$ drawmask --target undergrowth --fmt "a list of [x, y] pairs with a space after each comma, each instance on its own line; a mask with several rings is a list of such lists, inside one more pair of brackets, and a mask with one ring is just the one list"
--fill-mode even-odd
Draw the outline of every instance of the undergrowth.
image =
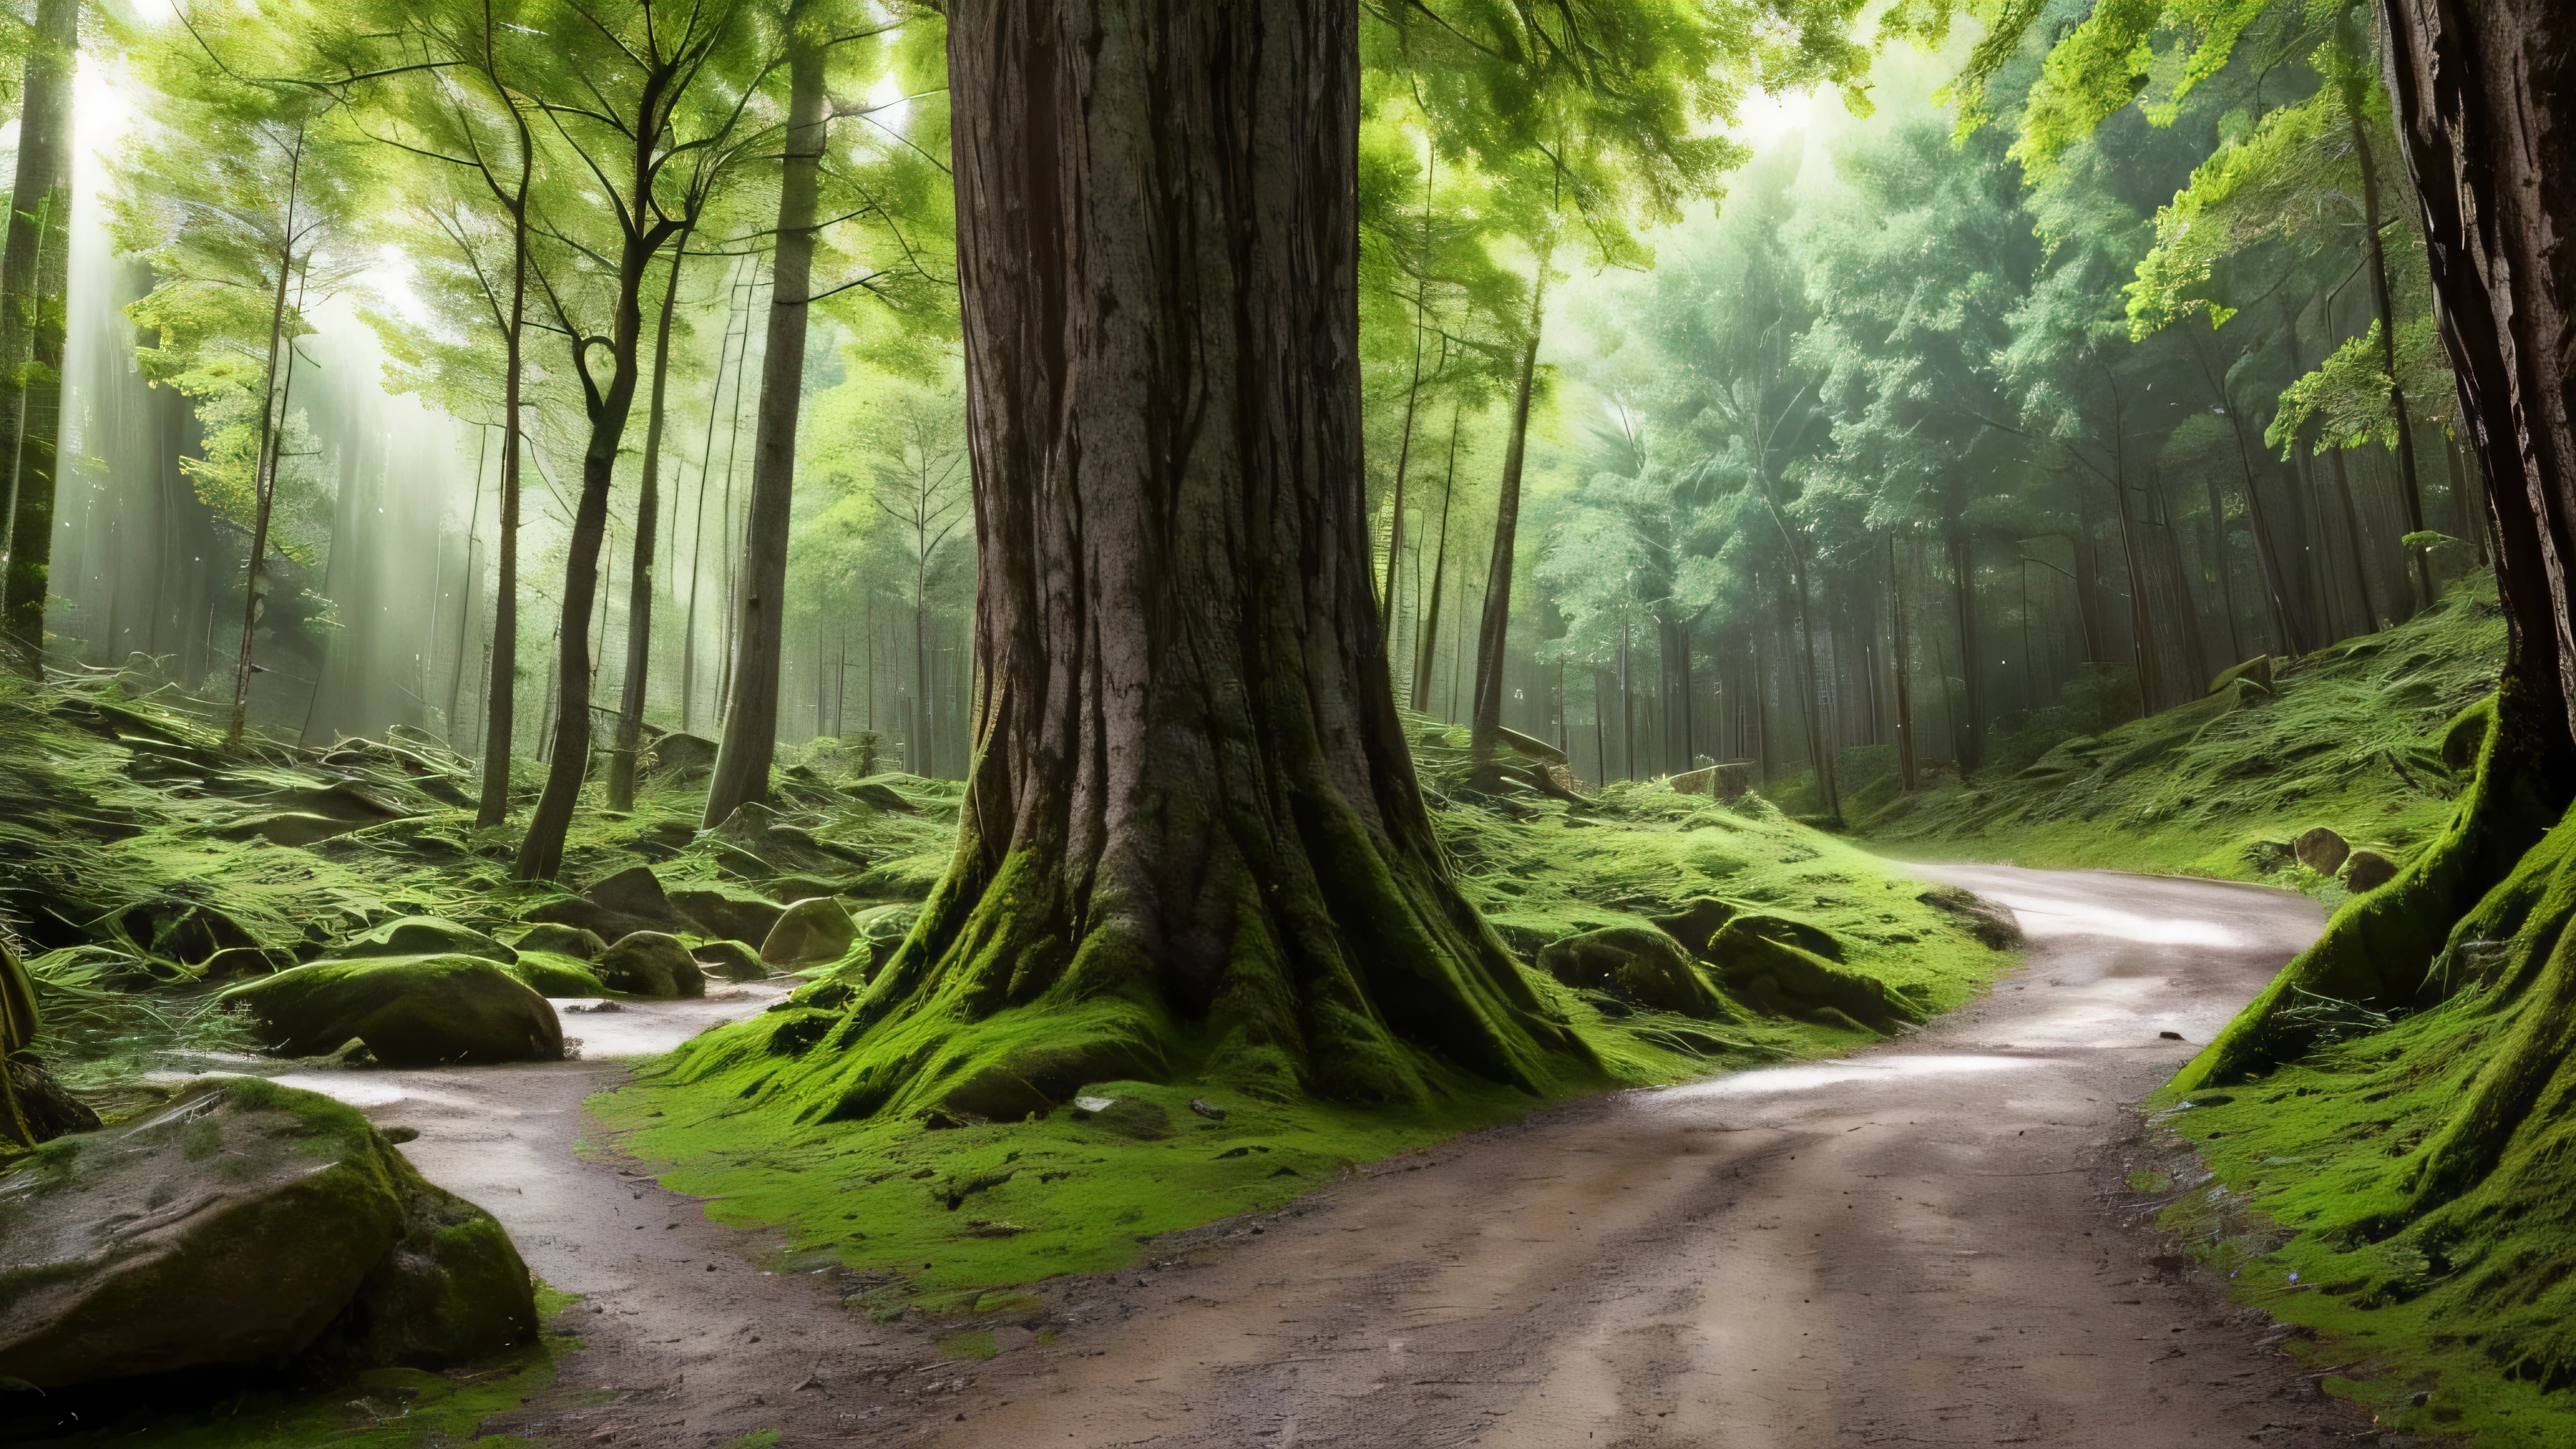
[[1855, 752], [1845, 767], [1851, 828], [1880, 849], [1918, 859], [1973, 859], [2052, 868], [2100, 867], [2270, 882], [2340, 902], [2344, 886], [2297, 863], [2290, 848], [2300, 833], [2321, 825], [2400, 860], [2441, 832], [2465, 780], [2445, 766], [2439, 744], [2449, 719], [2494, 690], [2504, 655], [2505, 627], [2489, 573], [2479, 572], [2451, 587], [2439, 605], [2383, 633], [2352, 639], [2275, 666], [2273, 685], [2233, 684], [2201, 700], [2095, 734], [2059, 738], [2027, 766], [1992, 768], [1963, 785], [1951, 774], [1929, 774], [1917, 794], [1900, 793], [1890, 751]]
[[[1096, 1082], [1078, 1093], [1105, 1110], [1061, 1109], [1029, 1121], [950, 1124], [944, 1113], [801, 1122], [756, 1098], [834, 1020], [827, 1010], [792, 1003], [764, 1018], [711, 1032], [592, 1106], [623, 1148], [657, 1166], [672, 1189], [708, 1198], [712, 1217], [782, 1231], [789, 1265], [843, 1268], [853, 1302], [881, 1315], [1006, 1313], [1019, 1300], [1010, 1289], [1056, 1274], [1124, 1268], [1159, 1234], [1285, 1203], [1354, 1165], [1525, 1116], [1540, 1100], [1430, 1064], [1439, 1090], [1427, 1108], [1398, 1113], [1242, 1089], [1222, 1081]], [[1862, 850], [1797, 825], [1755, 796], [1727, 806], [1651, 784], [1614, 784], [1583, 806], [1531, 795], [1483, 802], [1443, 788], [1465, 733], [1435, 730], [1418, 741], [1437, 828], [1466, 892], [1525, 960], [1541, 944], [1709, 894], [1819, 924], [1846, 942], [1845, 964], [1944, 1010], [1982, 989], [2012, 958], [1978, 945], [1906, 880]], [[1715, 1023], [1637, 1009], [1593, 993], [1576, 993], [1524, 966], [1533, 990], [1568, 1017], [1620, 1084], [1649, 1085], [1778, 1060], [1847, 1050], [1877, 1038], [1778, 1018]]]

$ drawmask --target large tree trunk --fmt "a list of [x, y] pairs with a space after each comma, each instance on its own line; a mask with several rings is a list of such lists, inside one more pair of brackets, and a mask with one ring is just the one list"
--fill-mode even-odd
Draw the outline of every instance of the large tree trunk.
[[633, 808], [635, 773], [649, 680], [660, 509], [659, 469], [665, 428], [667, 384], [672, 326], [690, 232], [684, 230], [674, 241], [670, 274], [657, 325], [655, 362], [648, 406], [647, 436], [638, 487], [620, 708], [607, 775], [608, 808], [624, 812]]
[[1471, 753], [1481, 780], [1492, 767], [1492, 758], [1499, 740], [1520, 499], [1537, 351], [1541, 338], [1548, 258], [1544, 249], [1537, 258], [1528, 325], [1517, 378], [1498, 499], [1489, 571], [1476, 647], [1472, 710]]
[[767, 797], [778, 726], [781, 657], [797, 431], [801, 407], [811, 267], [826, 118], [824, 47], [800, 23], [804, 6], [791, 6], [789, 18], [790, 113], [782, 172], [771, 303], [757, 423], [730, 693], [721, 748], [709, 786], [703, 823], [713, 828], [743, 803]]
[[[2389, 884], [2357, 898], [2177, 1080], [2184, 1088], [2238, 1081], [2304, 1055], [2318, 1038], [2307, 1003], [2330, 998], [2386, 1011], [2439, 1009], [2455, 987], [2478, 988], [2478, 1024], [2457, 1038], [2477, 1053], [2446, 1116], [2424, 1125], [2396, 1188], [2355, 1204], [2367, 1217], [2318, 1225], [2352, 1240], [2381, 1244], [2447, 1203], [2494, 1188], [2447, 1219], [2467, 1225], [2518, 1217], [2557, 1198], [2533, 1167], [2564, 1158], [2570, 1036], [2576, 1036], [2576, 933], [2567, 930], [2576, 859], [2558, 825], [2576, 783], [2576, 425], [2576, 280], [2563, 239], [2576, 231], [2576, 191], [2562, 181], [2576, 106], [2576, 47], [2560, 0], [2382, 0], [2388, 80], [2423, 217], [2444, 345], [2456, 376], [2465, 430], [2490, 481], [2499, 589], [2510, 625], [2508, 658], [2494, 705], [2465, 715], [2447, 743], [2455, 754], [2475, 750], [2478, 773], [2451, 824]], [[2497, 1361], [2517, 1376], [2558, 1384], [2576, 1371], [2576, 1356], [2561, 1344], [2499, 1343]], [[2436, 968], [2448, 947], [2491, 944], [2503, 954], [2495, 965], [2456, 973]], [[2521, 1301], [2522, 1279], [2486, 1279]]]
[[1194, 1070], [1211, 1079], [1369, 1100], [1418, 1100], [1455, 1069], [1533, 1089], [1594, 1069], [1448, 875], [1399, 729], [1375, 606], [1359, 421], [1355, 212], [1359, 10], [1333, 0], [1064, 1], [1055, 5], [956, 6], [948, 35], [969, 415], [981, 569], [974, 644], [984, 683], [957, 854], [914, 930], [830, 1041], [844, 1047], [793, 1088], [836, 1116], [862, 1115], [931, 1101], [993, 1117], [1039, 1110], [1086, 1082]]
[[8, 564], [0, 596], [0, 631], [23, 667], [41, 673], [53, 534], [64, 337], [75, 59], [80, 0], [38, 0], [25, 68], [17, 167], [4, 249], [0, 249], [0, 463], [8, 469]]

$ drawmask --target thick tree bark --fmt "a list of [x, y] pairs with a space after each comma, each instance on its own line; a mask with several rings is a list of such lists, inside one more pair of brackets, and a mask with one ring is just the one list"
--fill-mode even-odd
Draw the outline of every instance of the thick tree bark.
[[671, 333], [689, 235], [685, 230], [674, 241], [670, 273], [657, 325], [655, 362], [648, 406], [647, 436], [638, 487], [626, 634], [626, 655], [616, 733], [607, 773], [607, 807], [623, 812], [633, 808], [636, 765], [649, 680], [660, 507], [659, 471], [665, 427]]
[[1517, 528], [1537, 351], [1541, 340], [1548, 257], [1543, 249], [1537, 259], [1527, 331], [1518, 373], [1498, 497], [1494, 535], [1476, 649], [1470, 750], [1481, 780], [1490, 769], [1499, 737], [1516, 550]]
[[772, 272], [773, 276], [739, 596], [734, 624], [734, 657], [723, 739], [708, 791], [703, 823], [713, 828], [743, 803], [767, 797], [779, 721], [780, 673], [797, 431], [801, 407], [812, 257], [826, 121], [825, 54], [822, 42], [801, 24], [804, 7], [798, 4], [789, 14], [790, 107]]
[[1359, 11], [1331, 0], [1066, 1], [955, 8], [948, 34], [968, 398], [980, 565], [975, 641], [983, 688], [956, 858], [908, 941], [871, 982], [834, 1042], [852, 1046], [799, 1088], [837, 1116], [903, 1109], [929, 1098], [996, 1117], [1043, 1109], [1084, 1082], [1176, 1072], [1373, 1100], [1420, 1099], [1452, 1068], [1534, 1089], [1593, 1068], [1450, 878], [1415, 782], [1382, 654], [1364, 495], [1357, 359], [1356, 157]]
[[4, 589], [0, 589], [0, 632], [22, 667], [41, 673], [53, 535], [64, 338], [75, 68], [80, 0], [38, 0], [24, 73], [17, 168], [0, 265], [0, 460], [7, 468], [8, 555]]
[[2525, 698], [2576, 728], [2576, 256], [2565, 240], [2576, 233], [2576, 190], [2566, 183], [2576, 164], [2576, 34], [2558, 0], [2381, 0], [2383, 49], [2404, 152], [2422, 212], [2442, 338], [2457, 381], [2468, 446], [2493, 486], [2485, 488], [2497, 537], [2497, 582], [2513, 628], [2509, 673], [2525, 676]]

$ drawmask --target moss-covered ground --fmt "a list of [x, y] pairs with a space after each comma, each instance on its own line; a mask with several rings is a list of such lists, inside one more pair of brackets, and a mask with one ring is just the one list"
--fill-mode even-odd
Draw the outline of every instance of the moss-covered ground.
[[1846, 812], [1854, 833], [1889, 854], [1916, 859], [1973, 859], [2047, 868], [2097, 867], [2260, 881], [2304, 890], [2337, 905], [2343, 884], [2298, 865], [2289, 848], [2300, 833], [2319, 825], [2401, 860], [2441, 832], [2465, 780], [2445, 767], [2440, 744], [2449, 719], [2496, 688], [2506, 632], [2490, 575], [2481, 572], [2453, 586], [2438, 606], [2384, 633], [2353, 639], [2275, 665], [2272, 685], [2234, 684], [2192, 704], [2082, 735], [2070, 727], [2090, 722], [2046, 711], [1996, 734], [1990, 749], [2000, 762], [1963, 785], [1952, 772], [1929, 773], [1916, 794], [1901, 794], [1888, 750], [1857, 751], [1846, 765]]
[[[1028, 1121], [934, 1128], [920, 1115], [805, 1124], [745, 1101], [765, 1071], [767, 1037], [813, 1013], [815, 992], [894, 940], [946, 865], [956, 833], [957, 786], [900, 775], [859, 779], [852, 751], [826, 740], [792, 754], [779, 781], [778, 835], [698, 830], [701, 788], [685, 775], [649, 779], [630, 813], [583, 804], [566, 853], [568, 887], [649, 863], [668, 890], [709, 889], [775, 901], [835, 892], [861, 920], [853, 958], [808, 972], [807, 1003], [710, 1036], [595, 1104], [617, 1139], [726, 1221], [781, 1229], [796, 1264], [841, 1264], [855, 1308], [891, 1317], [911, 1309], [963, 1317], [943, 1351], [975, 1356], [974, 1315], [1026, 1308], [1028, 1286], [1051, 1275], [1129, 1265], [1155, 1235], [1282, 1203], [1356, 1165], [1529, 1114], [1542, 1100], [1429, 1062], [1430, 1104], [1394, 1111], [1283, 1095], [1217, 1079], [1093, 1082], [1079, 1103]], [[156, 1070], [244, 1063], [252, 1042], [214, 997], [230, 981], [326, 956], [355, 936], [403, 916], [434, 915], [509, 939], [522, 918], [566, 889], [506, 880], [512, 831], [473, 828], [471, 764], [416, 733], [314, 749], [261, 739], [227, 752], [199, 706], [130, 674], [0, 685], [0, 930], [33, 968], [44, 1019], [37, 1049], [61, 1077], [111, 1118], [150, 1100]], [[1546, 1004], [1572, 1022], [1616, 1084], [1646, 1085], [1867, 1044], [1873, 1033], [1748, 1012], [1728, 1021], [1698, 1020], [1563, 986], [1529, 966], [1549, 941], [1666, 910], [1705, 894], [1824, 929], [1840, 943], [1844, 968], [1879, 978], [1927, 1011], [1955, 1006], [2012, 964], [1868, 851], [1801, 826], [1755, 797], [1724, 805], [1657, 785], [1614, 784], [1578, 806], [1531, 791], [1496, 799], [1466, 792], [1465, 733], [1416, 721], [1418, 755], [1442, 840], [1467, 895], [1489, 917]], [[154, 1441], [188, 1445], [421, 1443], [468, 1436], [482, 1418], [545, 1390], [549, 1356], [470, 1372], [242, 1393], [209, 1410], [150, 1419]], [[533, 796], [537, 768], [522, 761], [522, 801]]]
[[[793, 1263], [842, 1266], [856, 1303], [887, 1317], [915, 1307], [937, 1316], [1006, 1311], [1023, 1303], [1018, 1287], [1058, 1274], [1132, 1265], [1155, 1235], [1278, 1204], [1323, 1184], [1350, 1166], [1527, 1115], [1541, 1100], [1449, 1071], [1428, 1110], [1375, 1110], [1208, 1081], [1091, 1083], [1080, 1093], [1104, 1110], [1060, 1110], [1032, 1120], [941, 1125], [941, 1113], [806, 1122], [757, 1098], [794, 1052], [820, 1033], [793, 1004], [784, 1013], [712, 1032], [593, 1105], [627, 1150], [663, 1168], [667, 1186], [706, 1198], [720, 1220], [783, 1231]], [[1725, 806], [1655, 785], [1612, 785], [1583, 807], [1535, 796], [1484, 802], [1453, 791], [1464, 735], [1432, 730], [1418, 744], [1438, 828], [1466, 892], [1525, 961], [1547, 942], [1710, 895], [1813, 922], [1844, 942], [1844, 962], [1938, 1011], [1977, 992], [2012, 959], [1975, 943], [1912, 882], [1858, 848], [1798, 825], [1755, 797]], [[1634, 1007], [1527, 972], [1536, 991], [1568, 1017], [1621, 1084], [1652, 1085], [1733, 1067], [1847, 1050], [1876, 1037], [1777, 1017], [1718, 1024]]]
[[[493, 1360], [443, 1372], [401, 1368], [378, 1369], [318, 1385], [280, 1376], [246, 1381], [235, 1390], [188, 1408], [165, 1408], [153, 1391], [86, 1395], [89, 1428], [32, 1439], [54, 1449], [89, 1449], [107, 1444], [141, 1442], [165, 1449], [399, 1449], [470, 1441], [498, 1449], [524, 1449], [531, 1440], [479, 1433], [481, 1423], [543, 1396], [556, 1396], [557, 1359], [579, 1347], [578, 1338], [550, 1327], [533, 1346]], [[540, 1321], [555, 1325], [575, 1298], [538, 1285]], [[169, 1397], [193, 1396], [187, 1388], [175, 1386]]]

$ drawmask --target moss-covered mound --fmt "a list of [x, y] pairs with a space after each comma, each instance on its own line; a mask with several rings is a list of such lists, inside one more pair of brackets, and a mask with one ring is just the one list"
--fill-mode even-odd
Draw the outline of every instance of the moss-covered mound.
[[265, 1368], [295, 1359], [347, 1368], [444, 1366], [532, 1340], [537, 1324], [530, 1278], [506, 1235], [486, 1213], [427, 1183], [357, 1112], [320, 1095], [245, 1077], [203, 1082], [162, 1109], [109, 1131], [60, 1137], [0, 1172], [0, 1378], [43, 1389], [222, 1365]]
[[[1157, 1016], [1134, 1073], [1106, 1072], [981, 1099], [970, 1089], [997, 1058], [1032, 1055], [1085, 1028], [1131, 1030], [1139, 1008], [1124, 1000], [1098, 1004], [1099, 1023], [998, 1012], [977, 1041], [923, 1029], [850, 1040], [855, 1006], [884, 971], [887, 913], [862, 912], [847, 954], [768, 1015], [710, 1032], [644, 1072], [644, 1083], [593, 1103], [632, 1151], [666, 1165], [674, 1188], [712, 1198], [710, 1212], [731, 1221], [784, 1228], [796, 1252], [853, 1267], [869, 1303], [891, 1312], [925, 1294], [938, 1306], [971, 1306], [984, 1291], [1061, 1272], [1114, 1268], [1133, 1260], [1138, 1238], [1277, 1203], [1312, 1188], [1343, 1167], [1527, 1113], [1537, 1099], [1430, 1061], [1436, 1092], [1423, 1106], [1394, 1112], [1306, 1097], [1257, 1072], [1231, 1072], [1203, 1024]], [[1682, 915], [1704, 898], [1730, 917], [1802, 923], [1843, 955], [1829, 970], [1888, 987], [1907, 1006], [1887, 1020], [1957, 1004], [2012, 960], [1976, 937], [1986, 923], [1960, 917], [1863, 850], [1797, 825], [1754, 796], [1723, 807], [1655, 785], [1616, 785], [1577, 805], [1530, 790], [1493, 798], [1449, 790], [1445, 764], [1464, 759], [1464, 731], [1423, 740], [1438, 832], [1463, 888], [1518, 957], [1527, 988], [1572, 1025], [1615, 1082], [1654, 1083], [1876, 1041], [1871, 1024], [1784, 1000], [1777, 1012], [1729, 1000], [1655, 918]], [[1649, 1000], [1615, 979], [1562, 983], [1536, 964], [1553, 943], [1601, 932], [1644, 932], [1699, 989], [1689, 1000]], [[897, 1086], [871, 1113], [837, 1114], [853, 1083], [881, 1073]]]
[[560, 1022], [548, 1000], [499, 963], [470, 955], [435, 955], [318, 962], [229, 989], [218, 1000], [243, 1012], [266, 1047], [283, 1056], [309, 1056], [333, 1051], [353, 1039], [363, 1041], [376, 1060], [391, 1066], [557, 1060], [564, 1054]]
[[2446, 761], [2441, 744], [2449, 719], [2496, 689], [2506, 632], [2491, 576], [2481, 572], [2452, 587], [2439, 606], [2386, 632], [2347, 641], [2292, 661], [2275, 661], [2268, 676], [2227, 679], [2198, 702], [2081, 738], [2041, 729], [1999, 739], [1997, 752], [2030, 761], [1987, 771], [1963, 786], [1952, 776], [1928, 776], [1923, 791], [1901, 795], [1887, 751], [1858, 752], [1844, 765], [1853, 830], [1891, 853], [1918, 859], [1970, 858], [2048, 867], [2099, 867], [2172, 872], [2289, 884], [2338, 902], [2348, 893], [2342, 881], [2299, 864], [2294, 842], [2321, 825], [2402, 864], [2441, 832], [2466, 781], [2465, 762]]

